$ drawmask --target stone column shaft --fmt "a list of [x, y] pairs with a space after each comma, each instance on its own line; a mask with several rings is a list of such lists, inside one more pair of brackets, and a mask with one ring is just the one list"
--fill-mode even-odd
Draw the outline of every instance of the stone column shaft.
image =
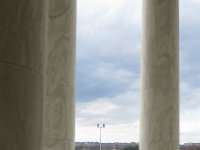
[[44, 46], [45, 36], [45, 0], [4, 0], [0, 2], [0, 150], [41, 150], [42, 146], [42, 136], [43, 92], [43, 76], [45, 45]]
[[75, 117], [75, 57], [76, 35], [76, 0], [49, 0], [48, 9], [48, 32], [47, 34], [48, 38], [47, 45], [48, 52], [47, 52], [46, 75], [46, 87], [45, 91], [46, 99], [45, 97], [44, 115], [45, 119], [44, 128], [44, 150], [74, 150], [74, 139]]
[[179, 50], [179, 30], [178, 26], [179, 22], [178, 11], [178, 0], [143, 0], [143, 23], [142, 46], [142, 93], [141, 116], [141, 126], [140, 133], [141, 131], [140, 142], [140, 150], [179, 150]]

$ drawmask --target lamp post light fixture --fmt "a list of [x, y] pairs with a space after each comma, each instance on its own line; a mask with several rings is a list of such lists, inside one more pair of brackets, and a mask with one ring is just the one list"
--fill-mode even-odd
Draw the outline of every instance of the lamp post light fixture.
[[99, 128], [100, 130], [100, 150], [101, 150], [101, 129], [103, 128], [105, 128], [105, 124], [103, 124], [97, 123], [97, 128]]

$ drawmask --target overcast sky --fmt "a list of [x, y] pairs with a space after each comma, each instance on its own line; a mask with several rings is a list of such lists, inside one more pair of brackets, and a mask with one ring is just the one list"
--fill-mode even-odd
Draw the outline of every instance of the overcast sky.
[[[141, 26], [141, 0], [78, 0], [77, 17], [77, 92], [76, 115], [76, 141], [99, 141], [99, 131], [95, 125], [99, 122], [106, 123], [106, 127], [103, 131], [103, 142], [138, 142], [139, 136], [139, 115], [140, 93], [140, 48]], [[180, 110], [180, 124], [181, 128], [180, 139], [180, 143], [191, 142], [200, 142], [200, 53], [200, 0], [180, 0]]]

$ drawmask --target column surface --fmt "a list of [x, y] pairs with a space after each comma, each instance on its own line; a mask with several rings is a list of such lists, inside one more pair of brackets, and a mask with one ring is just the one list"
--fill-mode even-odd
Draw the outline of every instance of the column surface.
[[45, 92], [46, 94], [44, 110], [44, 116], [45, 120], [44, 125], [44, 150], [74, 150], [74, 139], [75, 117], [75, 60], [76, 26], [76, 0], [50, 0], [48, 5], [49, 9], [48, 14], [48, 47], [46, 67], [46, 86]]
[[6, 0], [4, 1], [0, 1], [0, 150], [41, 150], [42, 136], [42, 118], [43, 108], [42, 104], [43, 98], [43, 70], [44, 54], [45, 24], [44, 0], [20, 0], [20, 2], [15, 0]]
[[179, 47], [178, 10], [178, 0], [143, 0], [143, 24], [142, 47], [142, 55], [141, 59], [142, 71], [142, 94], [140, 132], [141, 132], [140, 139], [140, 150], [179, 150], [179, 58], [179, 53], [178, 51]]

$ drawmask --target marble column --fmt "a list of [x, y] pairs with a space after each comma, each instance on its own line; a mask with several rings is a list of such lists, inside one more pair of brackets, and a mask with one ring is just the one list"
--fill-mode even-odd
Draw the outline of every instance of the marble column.
[[45, 95], [46, 95], [44, 107], [44, 116], [45, 120], [44, 125], [44, 150], [74, 150], [74, 138], [75, 116], [75, 60], [76, 26], [76, 0], [49, 0], [48, 9], [48, 43], [48, 47], [46, 67], [46, 84]]
[[41, 150], [42, 142], [42, 134], [43, 92], [43, 79], [45, 44], [45, 4], [44, 0], [1, 0], [0, 3], [0, 150]]
[[140, 133], [141, 131], [140, 142], [140, 150], [179, 150], [179, 29], [178, 0], [143, 0], [143, 23], [142, 46], [142, 55], [141, 59], [142, 69], [142, 92], [141, 115], [141, 126]]

